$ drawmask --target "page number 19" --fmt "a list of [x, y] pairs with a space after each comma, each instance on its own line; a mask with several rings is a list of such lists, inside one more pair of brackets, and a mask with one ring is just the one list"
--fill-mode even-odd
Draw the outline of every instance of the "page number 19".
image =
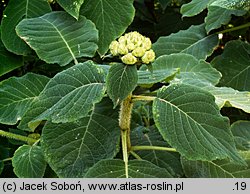
[[235, 189], [232, 190], [246, 190], [247, 187], [246, 182], [236, 182], [235, 185]]

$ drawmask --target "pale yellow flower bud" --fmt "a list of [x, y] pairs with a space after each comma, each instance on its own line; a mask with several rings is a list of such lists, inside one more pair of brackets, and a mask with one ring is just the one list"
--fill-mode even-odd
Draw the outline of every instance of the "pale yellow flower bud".
[[152, 45], [152, 43], [150, 39], [148, 38], [144, 38], [142, 45], [146, 50], [147, 50], [151, 49]]
[[133, 51], [136, 47], [133, 43], [129, 43], [128, 42], [127, 47], [129, 51]]
[[148, 64], [151, 62], [153, 62], [155, 58], [155, 54], [153, 50], [151, 48], [150, 50], [145, 52], [144, 56], [141, 58], [143, 63]]
[[118, 51], [119, 43], [116, 41], [112, 41], [109, 47], [110, 51], [113, 56], [117, 56], [119, 54]]
[[119, 44], [118, 49], [118, 53], [121, 55], [126, 55], [128, 52], [128, 50], [125, 44]]
[[127, 42], [127, 38], [126, 40], [125, 36], [121, 36], [118, 40], [119, 43], [122, 44], [126, 44]]
[[121, 58], [122, 62], [126, 64], [131, 65], [135, 64], [137, 62], [137, 58], [136, 57], [131, 54], [133, 53], [129, 53], [127, 54], [122, 57]]
[[138, 47], [134, 50], [133, 50], [132, 54], [137, 57], [141, 57], [145, 54], [146, 50], [146, 49], [142, 47]]

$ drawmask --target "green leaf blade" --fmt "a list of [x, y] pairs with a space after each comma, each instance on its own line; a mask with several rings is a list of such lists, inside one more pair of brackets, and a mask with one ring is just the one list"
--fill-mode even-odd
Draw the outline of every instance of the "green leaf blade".
[[80, 18], [79, 17], [79, 12], [81, 7], [84, 2], [84, 0], [75, 0], [74, 2], [66, 0], [57, 0], [57, 1], [61, 7], [63, 7], [66, 12], [67, 12], [76, 19]]
[[191, 160], [201, 160], [212, 161], [210, 160], [229, 158], [237, 163], [244, 164], [244, 162], [238, 154], [236, 150], [232, 134], [229, 129], [228, 119], [222, 117], [212, 95], [199, 88], [187, 85], [174, 84], [169, 87], [164, 87], [159, 91], [158, 96], [153, 103], [153, 114], [156, 125], [164, 139], [182, 155]]
[[250, 149], [250, 121], [239, 121], [241, 120], [234, 122], [231, 126], [231, 130], [235, 138], [236, 145], [238, 149], [246, 151], [249, 151]]
[[237, 40], [234, 41], [231, 41], [226, 44], [223, 54], [217, 57], [212, 61], [212, 65], [222, 73], [222, 78], [220, 82], [221, 87], [222, 86], [226, 86], [231, 87], [237, 90], [244, 91], [250, 91], [250, 86], [249, 82], [250, 78], [250, 63], [249, 65], [250, 58], [249, 54], [250, 44]]
[[133, 0], [125, 0], [121, 1], [117, 0], [113, 0], [112, 2], [108, 0], [85, 0], [85, 1], [81, 9], [80, 14], [84, 15], [89, 19], [94, 22], [99, 32], [99, 40], [98, 47], [99, 45], [98, 52], [102, 57], [108, 50], [110, 43], [115, 39], [122, 35], [133, 20], [135, 12], [133, 5]]
[[192, 26], [188, 29], [186, 30], [182, 30], [178, 32], [165, 37], [160, 37], [157, 41], [157, 42], [153, 44], [153, 49], [158, 57], [164, 55], [169, 55], [175, 53], [184, 53], [192, 55], [198, 59], [205, 59], [212, 54], [213, 50], [217, 47], [218, 43], [218, 39], [217, 35], [211, 35], [207, 36], [206, 29], [205, 31], [204, 25], [199, 25], [197, 26]]
[[23, 66], [24, 62], [23, 63], [23, 58], [22, 56], [18, 56], [12, 53], [8, 52], [0, 40], [0, 76], [1, 76], [14, 70], [22, 66]]
[[82, 16], [77, 21], [65, 12], [60, 11], [47, 14], [37, 18], [27, 19], [20, 22], [16, 28], [18, 34], [31, 48], [35, 50], [37, 54], [40, 58], [48, 63], [57, 63], [63, 66], [69, 64], [73, 59], [76, 64], [77, 62], [77, 58], [82, 57], [93, 57], [97, 49], [98, 33], [93, 23]]
[[243, 158], [248, 166], [244, 166], [232, 163], [230, 160], [226, 160], [206, 161], [194, 161], [188, 160], [182, 156], [181, 160], [184, 171], [186, 176], [190, 178], [250, 178], [250, 155], [249, 151], [243, 151], [245, 152], [240, 152], [241, 157]]
[[188, 54], [181, 53], [177, 54], [165, 55], [156, 59], [152, 66], [153, 66], [153, 70], [158, 70], [173, 71], [177, 69], [179, 70], [179, 75], [178, 72], [172, 82], [176, 82], [183, 83], [189, 82], [189, 80], [199, 80], [204, 82], [210, 85], [216, 85], [219, 81], [221, 77], [221, 76], [220, 72], [219, 72], [209, 64], [206, 62], [202, 60], [198, 61], [194, 56]]
[[[178, 153], [174, 153], [165, 151], [153, 150], [144, 150], [135, 152], [144, 160], [146, 160], [162, 168], [164, 168], [169, 172], [170, 172], [173, 177], [182, 177], [183, 173], [180, 161], [180, 156]], [[167, 143], [162, 137], [155, 127], [151, 127], [150, 129], [140, 126], [140, 127], [133, 129], [132, 133], [131, 134], [131, 142], [133, 146], [153, 146], [170, 147]], [[145, 133], [143, 130], [147, 130], [149, 131]]]
[[75, 121], [86, 116], [93, 108], [95, 103], [98, 103], [103, 97], [105, 92], [104, 77], [102, 72], [100, 72], [96, 65], [94, 65], [92, 61], [86, 61], [88, 62], [78, 64], [59, 73], [53, 78], [49, 82], [46, 86], [44, 90], [40, 95], [37, 100], [30, 109], [24, 117], [19, 127], [28, 130], [27, 123], [29, 123], [29, 127], [33, 130], [37, 127], [42, 120], [50, 120], [55, 123], [63, 123]]
[[61, 124], [54, 124], [48, 121], [43, 130], [42, 137], [42, 146], [45, 152], [46, 158], [49, 164], [59, 177], [66, 177], [70, 178], [77, 177], [83, 177], [87, 170], [97, 162], [100, 160], [105, 159], [113, 158], [116, 154], [120, 136], [118, 122], [110, 117], [93, 112], [92, 112], [90, 116], [85, 117], [77, 121], [77, 122]]
[[29, 73], [21, 77], [13, 77], [6, 80], [0, 83], [0, 123], [11, 125], [15, 124], [22, 119], [25, 113], [40, 94], [49, 80], [50, 79], [44, 76], [31, 73]]
[[20, 178], [42, 178], [45, 172], [46, 167], [46, 163], [42, 149], [38, 146], [32, 146], [24, 145], [20, 147], [19, 147], [14, 154], [12, 161], [12, 162], [14, 169], [15, 174]]
[[175, 76], [178, 72], [178, 68], [173, 68], [168, 70], [164, 69], [161, 69], [156, 66], [155, 67], [153, 62], [152, 69], [153, 69], [152, 72], [149, 71], [141, 68], [138, 72], [138, 84], [141, 85], [150, 85], [159, 82], [163, 82], [170, 79]]
[[182, 5], [181, 10], [181, 14], [182, 12], [183, 17], [191, 17], [196, 15], [200, 13], [205, 9], [206, 9], [207, 6], [211, 0], [201, 0], [203, 1], [197, 0], [192, 0], [192, 1], [186, 4]]
[[136, 65], [126, 65], [119, 63], [115, 63], [117, 64], [113, 64], [109, 70], [109, 71], [106, 82], [107, 84], [107, 92], [109, 96], [112, 100], [114, 104], [114, 106], [116, 106], [130, 94], [135, 88], [137, 84], [138, 78], [137, 72]]
[[239, 10], [244, 10], [249, 11], [250, 9], [250, 4], [249, 0], [217, 0], [215, 1], [210, 5], [214, 6], [218, 6], [226, 9]]
[[[126, 177], [125, 172], [124, 162], [122, 160], [114, 159], [112, 160], [104, 160], [97, 163], [88, 171], [85, 177], [88, 178], [124, 178]], [[130, 160], [128, 166], [128, 174], [129, 178], [170, 178], [172, 177], [170, 173], [165, 169], [157, 166], [147, 161], [143, 160]]]
[[227, 24], [231, 19], [232, 15], [238, 16], [242, 16], [242, 15], [246, 14], [246, 11], [242, 10], [231, 10], [216, 6], [212, 6], [212, 5], [208, 7], [208, 14], [206, 18], [205, 19], [205, 24], [206, 24], [205, 28], [208, 34], [211, 30], [220, 28], [223, 25]]
[[17, 4], [15, 0], [11, 0], [6, 8], [4, 12], [5, 17], [3, 17], [1, 24], [2, 28], [1, 29], [1, 37], [4, 44], [7, 49], [8, 50], [18, 55], [26, 55], [32, 52], [31, 51], [31, 50], [27, 44], [17, 36], [15, 29], [16, 25], [24, 18], [29, 18], [38, 17], [43, 15], [49, 12], [51, 12], [51, 8], [46, 0], [20, 0]]

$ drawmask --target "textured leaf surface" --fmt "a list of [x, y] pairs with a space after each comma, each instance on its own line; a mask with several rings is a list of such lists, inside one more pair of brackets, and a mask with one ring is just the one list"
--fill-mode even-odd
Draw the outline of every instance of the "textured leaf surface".
[[15, 29], [16, 26], [22, 19], [27, 18], [38, 17], [52, 11], [49, 5], [47, 0], [19, 0], [18, 3], [14, 0], [10, 0], [4, 12], [5, 17], [3, 17], [1, 24], [2, 28], [1, 29], [2, 35], [1, 33], [3, 43], [8, 50], [16, 54], [22, 55], [26, 55], [31, 52], [31, 50], [27, 44], [17, 36]]
[[[171, 173], [173, 177], [179, 177], [183, 176], [182, 167], [180, 161], [180, 155], [177, 153], [173, 153], [165, 151], [153, 150], [144, 150], [140, 151], [136, 151], [136, 152], [141, 158], [150, 162], [162, 168], [166, 169]], [[149, 132], [145, 133], [143, 128], [139, 127], [132, 131], [131, 138], [131, 142], [133, 146], [156, 146], [169, 147], [169, 145], [163, 139], [159, 132], [158, 132], [156, 128], [146, 129]]]
[[187, 160], [187, 159], [183, 157], [181, 161], [182, 161], [183, 168], [186, 176], [190, 178], [250, 178], [250, 153], [248, 152], [240, 152], [241, 155], [248, 165], [248, 167], [235, 164], [234, 164], [228, 160], [214, 161], [195, 161]]
[[12, 159], [12, 166], [13, 164], [15, 174], [20, 178], [42, 178], [44, 174], [46, 167], [46, 162], [44, 157], [43, 150], [38, 146], [33, 146], [23, 145], [16, 150]]
[[94, 104], [100, 101], [103, 97], [105, 90], [103, 79], [103, 74], [91, 61], [87, 61], [87, 62], [76, 65], [66, 70], [59, 73], [53, 78], [49, 82], [46, 86], [44, 90], [33, 105], [28, 111], [24, 118], [21, 122], [19, 127], [27, 130], [27, 123], [29, 123], [29, 127], [33, 130], [39, 125], [42, 120], [50, 120], [56, 123], [64, 122], [62, 123], [75, 121], [86, 116], [91, 109], [93, 109]]
[[206, 62], [202, 60], [198, 61], [196, 58], [191, 55], [182, 53], [178, 54], [174, 54], [162, 56], [156, 59], [154, 63], [153, 64], [153, 68], [158, 70], [159, 69], [167, 71], [173, 71], [177, 69], [179, 69], [180, 74], [177, 74], [174, 80], [183, 83], [187, 82], [190, 80], [199, 80], [214, 85], [218, 83], [221, 76], [220, 72], [219, 72], [215, 69], [211, 67], [211, 65]]
[[81, 7], [84, 2], [84, 0], [74, 0], [73, 2], [68, 0], [57, 0], [57, 1], [61, 7], [63, 7], [65, 11], [66, 11], [75, 18], [78, 19], [79, 15], [79, 12]]
[[21, 77], [12, 77], [0, 83], [0, 123], [11, 125], [15, 124], [20, 120], [21, 120], [23, 116], [30, 106], [38, 97], [41, 92], [49, 80], [50, 79], [44, 76], [31, 73], [29, 73]]
[[235, 138], [236, 145], [238, 149], [243, 150], [250, 150], [250, 121], [235, 121], [231, 126], [231, 130]]
[[218, 39], [217, 35], [211, 35], [207, 36], [206, 29], [205, 31], [204, 25], [200, 25], [196, 26], [192, 26], [188, 29], [186, 30], [182, 30], [176, 33], [172, 34], [168, 36], [162, 37], [159, 38], [156, 43], [153, 44], [153, 49], [158, 57], [162, 55], [168, 55], [174, 53], [185, 53], [190, 54], [194, 56], [198, 59], [205, 59], [212, 54], [213, 51], [218, 44]]
[[215, 96], [216, 104], [221, 108], [225, 105], [235, 107], [243, 110], [248, 113], [250, 113], [250, 93], [248, 92], [240, 92], [231, 88], [223, 87], [215, 87], [212, 86], [208, 87], [203, 88], [208, 91]]
[[132, 66], [119, 63], [115, 64], [113, 64], [109, 70], [109, 71], [106, 82], [107, 84], [107, 92], [109, 96], [112, 100], [114, 104], [114, 106], [116, 106], [130, 94], [135, 88], [137, 84], [138, 78], [136, 65], [132, 65]]
[[108, 50], [109, 45], [113, 40], [122, 35], [133, 20], [135, 11], [133, 5], [133, 0], [111, 0], [113, 1], [107, 0], [85, 0], [80, 13], [85, 16], [89, 19], [94, 22], [99, 32], [99, 41], [98, 46], [99, 46], [98, 50], [101, 56], [105, 54]]
[[216, 0], [192, 0], [192, 1], [186, 4], [182, 5], [181, 10], [182, 15], [185, 17], [191, 17], [196, 15], [200, 13], [205, 9], [206, 9], [207, 5], [212, 2]]
[[212, 95], [197, 87], [186, 85], [174, 84], [170, 86], [161, 88], [158, 93], [156, 98], [153, 103], [153, 114], [156, 125], [164, 139], [182, 155], [193, 160], [205, 160], [209, 161], [217, 159], [229, 158], [239, 163], [244, 163], [238, 154], [234, 142], [233, 137], [229, 129], [229, 124], [228, 119], [220, 115], [219, 109], [215, 103]]
[[42, 146], [45, 152], [46, 159], [51, 167], [56, 172], [59, 177], [83, 177], [87, 170], [97, 162], [103, 159], [113, 158], [117, 152], [117, 148], [119, 144], [119, 134], [120, 136], [119, 127], [117, 121], [107, 116], [92, 112], [89, 116], [85, 117], [80, 120], [76, 122], [61, 124], [54, 124], [48, 121], [43, 130], [42, 137]]
[[223, 8], [216, 6], [209, 6], [208, 9], [208, 14], [206, 18], [205, 17], [205, 22], [206, 26], [205, 26], [207, 33], [214, 29], [220, 28], [221, 26], [226, 24], [231, 20], [232, 14], [237, 16], [241, 16], [245, 14], [247, 12], [243, 10], [231, 10]]
[[97, 45], [98, 37], [98, 32], [92, 22], [84, 17], [80, 17], [78, 21], [77, 21], [72, 17], [65, 12], [61, 11], [56, 12], [52, 12], [37, 18], [27, 19], [22, 20], [16, 28], [17, 33], [25, 42], [29, 44], [32, 49], [34, 49], [39, 57], [40, 58], [48, 63], [57, 63], [61, 65], [61, 66], [66, 65], [73, 60], [77, 64], [77, 58], [82, 57], [93, 57], [98, 47]]
[[[157, 166], [147, 161], [143, 160], [130, 160], [128, 164], [128, 174], [129, 178], [170, 178], [172, 177], [169, 172], [165, 169]], [[118, 159], [116, 160], [104, 160], [99, 162], [92, 167], [87, 173], [85, 177], [88, 178], [125, 178], [125, 166], [123, 161]]]
[[231, 87], [238, 90], [245, 91], [250, 91], [250, 82], [249, 84], [250, 76], [250, 57], [249, 52], [250, 48], [250, 44], [237, 40], [235, 41], [230, 41], [230, 42], [226, 44], [223, 54], [217, 57], [212, 61], [212, 65], [222, 73], [222, 78], [219, 85]]
[[9, 72], [22, 66], [23, 66], [23, 57], [15, 55], [14, 54], [7, 51], [1, 41], [0, 39], [0, 76], [1, 76]]
[[151, 72], [147, 69], [141, 68], [138, 72], [138, 84], [143, 85], [148, 85], [156, 83], [161, 82], [167, 81], [173, 77], [179, 70], [178, 68], [174, 68], [167, 70], [169, 69], [162, 68], [158, 65], [153, 65], [156, 63], [153, 63], [152, 66], [152, 72]]
[[[193, 78], [195, 79], [185, 79], [184, 82], [186, 84], [199, 87], [206, 91], [210, 92], [215, 98], [215, 101], [219, 108], [226, 106], [236, 107], [236, 108], [244, 110], [245, 112], [250, 113], [250, 92], [234, 90], [234, 89], [227, 87], [216, 87], [212, 85], [206, 81], [199, 79]], [[171, 82], [174, 83], [182, 83], [183, 81], [182, 79], [175, 79]]]
[[218, 6], [226, 9], [241, 10], [250, 10], [250, 1], [248, 0], [217, 0], [210, 5], [214, 6]]

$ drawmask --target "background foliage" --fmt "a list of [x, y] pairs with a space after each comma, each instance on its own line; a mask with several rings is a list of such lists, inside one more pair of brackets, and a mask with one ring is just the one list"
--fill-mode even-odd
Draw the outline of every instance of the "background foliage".
[[[61, 0], [6, 0], [1, 2], [0, 81], [0, 177], [127, 177], [192, 177], [250, 177], [250, 20], [250, 0], [84, 0], [67, 1]], [[131, 31], [137, 31], [151, 39], [156, 56], [156, 60], [151, 65], [129, 66], [122, 64], [118, 58], [110, 57], [109, 44], [123, 34]], [[134, 98], [131, 125], [131, 145], [128, 165], [123, 163], [118, 117], [120, 104], [132, 91]]]

